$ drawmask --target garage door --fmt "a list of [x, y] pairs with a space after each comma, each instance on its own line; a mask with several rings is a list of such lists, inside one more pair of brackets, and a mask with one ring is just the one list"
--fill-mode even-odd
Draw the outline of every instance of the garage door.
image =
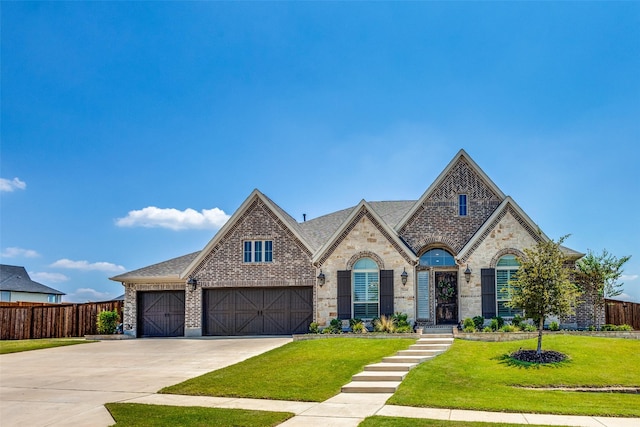
[[185, 295], [184, 291], [164, 291], [162, 292], [138, 292], [137, 296], [138, 310], [138, 337], [167, 337], [184, 336], [185, 316]]
[[312, 320], [313, 304], [313, 291], [311, 287], [288, 287], [286, 288], [239, 288], [209, 289], [204, 291], [203, 298], [204, 321], [203, 335], [289, 335], [295, 333], [306, 333]]

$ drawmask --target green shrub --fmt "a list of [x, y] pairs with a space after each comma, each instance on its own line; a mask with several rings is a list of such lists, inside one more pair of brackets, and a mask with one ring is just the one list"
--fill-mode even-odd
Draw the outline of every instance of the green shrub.
[[625, 324], [621, 325], [605, 324], [601, 326], [601, 331], [630, 331], [634, 329], [629, 325]]
[[468, 333], [475, 333], [476, 331], [475, 327], [473, 326], [466, 326], [463, 328], [463, 332]]
[[[476, 328], [473, 319], [469, 318], [465, 318], [463, 321], [463, 330], [466, 332], [474, 332]], [[472, 329], [468, 331], [467, 329]]]
[[102, 311], [98, 314], [97, 321], [97, 330], [98, 334], [113, 334], [116, 332], [119, 321], [119, 316], [118, 311], [114, 309], [113, 311]]
[[402, 332], [406, 332], [406, 331], [410, 332], [412, 330], [411, 326], [408, 321], [408, 314], [404, 313], [396, 312], [392, 317], [394, 324], [395, 322], [396, 328], [397, 330], [401, 330]]
[[558, 323], [559, 322], [553, 321], [549, 324], [549, 330], [552, 331], [559, 331], [560, 329], [560, 327]]
[[493, 318], [492, 319], [492, 326], [495, 319], [497, 328], [492, 328], [495, 330], [497, 330], [503, 327], [504, 325], [504, 320], [501, 316], [497, 316]]
[[537, 329], [533, 324], [525, 323], [523, 326], [523, 331], [528, 332], [533, 332], [537, 331]]
[[496, 331], [500, 328], [498, 320], [496, 318], [492, 318], [489, 326], [492, 331]]
[[320, 331], [319, 326], [317, 322], [312, 322], [309, 327], [309, 332], [313, 334], [317, 334], [321, 332]]
[[342, 334], [342, 321], [339, 319], [332, 319], [330, 322], [329, 326], [328, 326], [322, 330], [323, 335], [324, 334]]
[[353, 333], [366, 333], [368, 332], [363, 321], [359, 319], [351, 319], [350, 323], [351, 329]]
[[473, 319], [474, 325], [477, 330], [482, 330], [484, 326], [484, 322], [485, 320], [483, 316], [474, 316]]
[[520, 328], [512, 324], [508, 324], [506, 325], [505, 325], [501, 328], [500, 329], [501, 332], [516, 332], [520, 331]]
[[493, 332], [493, 328], [492, 330], [491, 326], [487, 326], [483, 328], [482, 331], [485, 332]]
[[515, 315], [512, 320], [511, 323], [511, 324], [515, 326], [515, 327], [522, 328], [522, 325], [525, 320], [525, 318], [519, 315]]

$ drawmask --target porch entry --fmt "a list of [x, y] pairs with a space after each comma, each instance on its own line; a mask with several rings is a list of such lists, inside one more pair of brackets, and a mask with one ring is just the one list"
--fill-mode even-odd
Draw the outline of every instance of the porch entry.
[[[435, 324], [457, 324], [458, 320], [458, 306], [457, 302], [458, 290], [458, 271], [441, 271], [429, 269], [430, 270], [422, 270], [417, 272], [417, 319], [436, 321]], [[432, 302], [435, 302], [435, 312], [433, 316], [431, 312], [433, 308]], [[433, 288], [429, 286], [430, 282], [434, 284]]]

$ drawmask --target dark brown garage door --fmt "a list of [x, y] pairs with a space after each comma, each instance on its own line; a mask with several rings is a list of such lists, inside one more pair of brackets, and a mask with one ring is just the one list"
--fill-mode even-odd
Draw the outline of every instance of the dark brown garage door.
[[289, 287], [285, 288], [248, 288], [208, 289], [204, 291], [203, 307], [204, 311], [204, 335], [287, 335], [295, 333], [306, 333], [312, 320], [313, 302], [313, 291], [311, 287]]
[[161, 292], [138, 292], [137, 296], [138, 310], [138, 337], [172, 337], [184, 335], [185, 317], [185, 295], [184, 291], [163, 291]]

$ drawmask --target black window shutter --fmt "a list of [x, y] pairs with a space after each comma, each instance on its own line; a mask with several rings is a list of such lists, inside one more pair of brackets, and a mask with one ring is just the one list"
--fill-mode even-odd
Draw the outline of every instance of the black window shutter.
[[383, 315], [390, 316], [394, 314], [394, 274], [393, 270], [380, 270], [380, 314]]
[[481, 282], [482, 304], [482, 314], [484, 318], [489, 319], [496, 316], [496, 301], [495, 278], [495, 269], [488, 268], [486, 269], [481, 269]]
[[337, 272], [337, 315], [339, 319], [351, 319], [351, 270], [341, 270]]

